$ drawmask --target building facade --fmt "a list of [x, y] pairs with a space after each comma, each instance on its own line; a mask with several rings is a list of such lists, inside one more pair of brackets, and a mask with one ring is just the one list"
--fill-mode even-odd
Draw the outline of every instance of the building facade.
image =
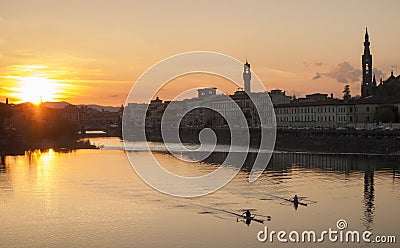
[[[339, 99], [328, 98], [322, 101], [317, 101], [310, 99], [304, 102], [293, 102], [286, 104], [281, 104], [275, 105], [275, 113], [278, 127], [289, 127], [312, 128], [334, 128], [347, 127], [369, 129], [374, 128], [380, 124], [377, 118], [377, 112], [380, 107], [389, 105], [379, 98], [343, 100]], [[397, 110], [400, 106], [400, 102], [395, 103], [391, 103], [390, 106], [394, 106]]]

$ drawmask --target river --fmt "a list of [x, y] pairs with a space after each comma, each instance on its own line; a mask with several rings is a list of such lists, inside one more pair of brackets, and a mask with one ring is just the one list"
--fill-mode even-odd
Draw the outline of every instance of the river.
[[[396, 157], [373, 156], [329, 155], [301, 153], [276, 153], [262, 176], [254, 183], [247, 182], [248, 170], [244, 169], [226, 186], [214, 193], [201, 197], [185, 199], [166, 195], [155, 190], [143, 182], [132, 168], [123, 149], [121, 141], [116, 138], [96, 138], [91, 141], [103, 148], [98, 150], [80, 150], [59, 152], [51, 150], [27, 152], [24, 156], [8, 156], [2, 159], [0, 171], [0, 247], [293, 247], [293, 242], [283, 243], [275, 238], [272, 243], [259, 241], [257, 236], [266, 226], [270, 230], [291, 232], [296, 231], [313, 230], [317, 233], [330, 228], [337, 229], [337, 220], [344, 219], [348, 225], [346, 230], [369, 231], [375, 235], [393, 235], [400, 240], [400, 216], [398, 212], [400, 201], [400, 159]], [[161, 144], [152, 143], [155, 157], [168, 169], [182, 175], [193, 176], [205, 174], [214, 170], [223, 153], [214, 155], [204, 162], [194, 163], [182, 161], [163, 151]], [[325, 240], [323, 244], [315, 243], [297, 243], [297, 247], [397, 247], [398, 244], [356, 243], [349, 244]], [[262, 220], [271, 215], [271, 220], [263, 224], [252, 221], [248, 226], [233, 214], [240, 214], [247, 208]], [[289, 202], [282, 199], [292, 197], [296, 193], [307, 206], [299, 205], [297, 209]], [[146, 164], [139, 151], [133, 151], [139, 163]]]

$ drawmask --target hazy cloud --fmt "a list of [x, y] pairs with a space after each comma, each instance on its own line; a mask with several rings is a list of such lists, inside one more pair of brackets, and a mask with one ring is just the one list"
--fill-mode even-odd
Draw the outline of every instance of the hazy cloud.
[[381, 78], [384, 80], [386, 79], [386, 74], [382, 72], [382, 71], [377, 68], [374, 68], [373, 71], [374, 74], [377, 82], [379, 82]]
[[[335, 79], [338, 82], [346, 84], [351, 83], [357, 82], [361, 82], [362, 72], [362, 71], [363, 70], [354, 68], [351, 64], [346, 61], [344, 61], [328, 72], [317, 72], [312, 78], [312, 80], [316, 80], [321, 78], [322, 77], [327, 77]], [[381, 78], [384, 80], [386, 79], [386, 74], [381, 70], [377, 68], [373, 68], [373, 72], [376, 78], [377, 82], [379, 82]]]
[[107, 96], [110, 98], [121, 98], [121, 100], [123, 96], [120, 94], [111, 94]]
[[351, 64], [346, 61], [343, 62], [339, 64], [329, 72], [321, 73], [322, 72], [317, 72], [315, 76], [311, 79], [315, 80], [321, 78], [322, 76], [326, 76], [327, 77], [332, 78], [341, 83], [345, 83], [346, 84], [360, 81], [361, 76], [363, 72], [359, 69], [354, 68]]
[[318, 79], [322, 77], [321, 73], [317, 72], [313, 78], [311, 79], [314, 80]]
[[394, 71], [398, 71], [396, 70], [400, 67], [396, 64], [392, 65], [391, 64], [391, 69]]
[[316, 67], [320, 67], [324, 65], [324, 63], [320, 61], [315, 61], [309, 62], [305, 61], [304, 60], [303, 65], [308, 68], [309, 67], [313, 66]]

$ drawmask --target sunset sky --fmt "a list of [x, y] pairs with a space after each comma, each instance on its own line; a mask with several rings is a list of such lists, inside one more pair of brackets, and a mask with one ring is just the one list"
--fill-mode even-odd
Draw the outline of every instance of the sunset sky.
[[[63, 0], [14, 1], [0, 0], [0, 102], [9, 97], [12, 102], [35, 101], [33, 92], [38, 91], [44, 101], [50, 100], [67, 101], [73, 103], [93, 103], [105, 105], [119, 105], [123, 103], [132, 85], [146, 69], [159, 61], [175, 54], [197, 50], [219, 52], [243, 61], [248, 59], [254, 72], [259, 76], [268, 89], [280, 88], [286, 90], [288, 94], [300, 96], [314, 92], [333, 93], [339, 97], [345, 84], [350, 84], [353, 96], [359, 94], [361, 60], [365, 27], [368, 26], [373, 57], [373, 66], [376, 70], [377, 78], [389, 76], [392, 69], [397, 76], [400, 70], [399, 44], [400, 36], [398, 32], [400, 1], [227, 1], [125, 1], [91, 0], [85, 1]], [[159, 95], [165, 99], [175, 94], [166, 91]]]

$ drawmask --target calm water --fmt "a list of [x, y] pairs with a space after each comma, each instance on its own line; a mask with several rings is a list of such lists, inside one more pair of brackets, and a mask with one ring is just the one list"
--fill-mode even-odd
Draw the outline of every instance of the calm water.
[[[155, 191], [140, 180], [131, 167], [118, 139], [113, 139], [95, 139], [96, 144], [105, 145], [103, 150], [80, 150], [68, 153], [59, 153], [52, 150], [28, 153], [24, 156], [7, 157], [3, 159], [0, 171], [0, 247], [216, 247], [293, 247], [293, 243], [260, 243], [257, 239], [257, 233], [266, 227], [278, 231], [325, 230], [336, 227], [336, 223], [341, 217], [347, 221], [348, 229], [362, 231], [369, 230], [376, 235], [397, 235], [397, 244], [384, 244], [379, 247], [396, 247], [400, 241], [400, 217], [399, 213], [400, 195], [400, 176], [399, 159], [388, 160], [382, 157], [368, 158], [347, 156], [276, 153], [266, 171], [253, 185], [246, 181], [248, 174], [245, 169], [229, 184], [217, 192], [204, 197], [185, 199], [171, 197]], [[224, 158], [224, 153], [216, 153], [203, 163], [182, 162], [164, 152], [156, 152], [156, 157], [168, 169], [182, 175], [201, 175], [214, 170], [217, 162]], [[236, 216], [230, 213], [240, 213], [249, 208], [258, 215], [271, 215], [272, 220], [263, 224], [252, 222], [249, 226], [236, 220]], [[279, 197], [289, 198], [296, 194], [305, 198], [308, 207], [301, 206], [297, 209]], [[335, 244], [327, 242], [320, 244], [295, 244], [299, 247], [346, 247], [343, 243]], [[349, 247], [376, 247], [377, 244], [349, 244]], [[138, 163], [145, 163], [137, 150], [135, 156]], [[162, 150], [161, 144], [153, 144], [156, 150]]]

